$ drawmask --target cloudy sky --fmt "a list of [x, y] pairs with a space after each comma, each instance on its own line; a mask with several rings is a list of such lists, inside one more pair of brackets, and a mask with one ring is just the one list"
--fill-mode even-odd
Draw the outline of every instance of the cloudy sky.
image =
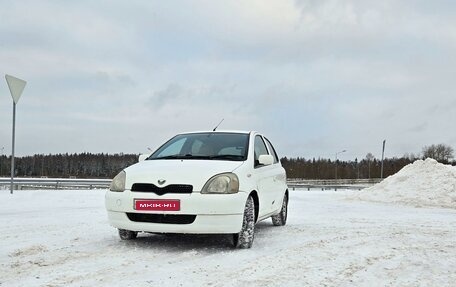
[[456, 6], [455, 1], [263, 1], [1, 1], [0, 18], [0, 123], [0, 148], [5, 146], [5, 155], [11, 152], [12, 101], [3, 75], [10, 74], [28, 81], [17, 108], [17, 154], [81, 152], [140, 153], [156, 147], [178, 132], [211, 129], [224, 117], [221, 129], [256, 130], [266, 133], [282, 156], [293, 156], [334, 158], [336, 152], [347, 149], [339, 158], [347, 160], [364, 157], [369, 152], [380, 158], [382, 140], [387, 139], [386, 157], [401, 156], [405, 153], [420, 152], [423, 146], [442, 142], [456, 148]]

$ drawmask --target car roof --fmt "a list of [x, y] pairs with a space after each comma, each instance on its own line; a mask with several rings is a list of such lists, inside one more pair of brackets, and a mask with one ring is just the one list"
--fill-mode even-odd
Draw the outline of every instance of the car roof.
[[210, 130], [202, 130], [200, 131], [183, 132], [178, 134], [188, 134], [205, 133], [233, 133], [244, 134], [257, 133], [253, 131], [249, 131], [233, 130], [218, 130], [214, 131]]

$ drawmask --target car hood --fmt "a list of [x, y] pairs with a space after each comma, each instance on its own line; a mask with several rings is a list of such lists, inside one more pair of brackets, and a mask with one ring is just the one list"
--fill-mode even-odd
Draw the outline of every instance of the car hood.
[[[167, 160], [146, 160], [133, 165], [125, 169], [126, 175], [126, 183], [125, 188], [129, 190], [134, 183], [150, 183], [160, 187], [164, 187], [171, 184], [187, 184], [192, 185], [194, 191], [201, 191], [205, 183], [214, 175], [227, 172], [232, 172], [245, 162], [239, 161], [202, 160], [181, 160], [169, 159]], [[166, 182], [162, 185], [157, 184], [159, 180], [165, 180]]]

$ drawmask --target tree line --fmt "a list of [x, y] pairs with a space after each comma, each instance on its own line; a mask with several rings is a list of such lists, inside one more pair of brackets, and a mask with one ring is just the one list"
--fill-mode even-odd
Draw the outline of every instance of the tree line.
[[[71, 177], [80, 178], [112, 178], [120, 171], [130, 165], [136, 163], [138, 159], [138, 155], [134, 154], [99, 154], [84, 153], [80, 154], [71, 154], [39, 155], [20, 157], [16, 157], [15, 162], [15, 176], [20, 177], [51, 177], [67, 178]], [[337, 178], [380, 178], [381, 161], [377, 159], [367, 159], [351, 161], [337, 161], [337, 163], [329, 159], [318, 159], [292, 158], [285, 157], [280, 160], [286, 170], [288, 178], [325, 179], [330, 179], [335, 178], [336, 166], [337, 164]], [[408, 158], [384, 159], [384, 175], [387, 176], [395, 173], [404, 166], [414, 161]], [[0, 158], [0, 177], [6, 177], [10, 176], [10, 157], [4, 156]]]
[[[40, 154], [31, 156], [19, 157], [15, 157], [15, 176], [20, 177], [52, 177], [67, 178], [71, 177], [82, 178], [112, 178], [120, 171], [126, 167], [138, 161], [138, 155], [132, 154], [110, 154], [100, 153], [94, 154], [90, 153], [70, 154], [65, 154], [53, 154], [46, 155]], [[0, 159], [0, 177], [8, 177], [11, 173], [11, 157], [2, 156]]]
[[[381, 160], [375, 159], [364, 159], [360, 161], [356, 159], [353, 161], [333, 161], [329, 159], [321, 159], [290, 158], [284, 157], [281, 160], [283, 166], [287, 172], [287, 177], [290, 178], [315, 179], [335, 179], [337, 174], [337, 179], [358, 179], [381, 178]], [[390, 158], [384, 159], [383, 178], [393, 174], [394, 174], [408, 164], [414, 161], [409, 158], [403, 157], [401, 158]]]
[[[55, 177], [68, 178], [72, 177], [79, 178], [111, 178], [124, 168], [137, 162], [139, 154], [119, 154], [91, 153], [69, 154], [62, 154], [46, 155], [40, 154], [31, 156], [15, 157], [15, 177]], [[300, 157], [293, 158], [283, 157], [281, 162], [287, 173], [287, 178], [320, 179], [358, 179], [381, 178], [381, 160], [375, 158], [369, 152], [364, 160], [344, 161], [318, 158], [308, 159]], [[441, 144], [424, 147], [421, 155], [407, 154], [399, 158], [385, 158], [383, 165], [383, 178], [393, 174], [417, 159], [430, 157], [447, 164], [456, 165], [454, 158], [454, 150], [448, 146]], [[0, 177], [9, 177], [11, 158], [4, 155], [0, 157]]]
[[[290, 158], [285, 157], [281, 159], [282, 164], [287, 172], [287, 178], [318, 179], [362, 179], [381, 178], [382, 161], [374, 157], [371, 153], [367, 153], [366, 158], [359, 161], [356, 159], [353, 161], [333, 161], [329, 159], [320, 159]], [[454, 161], [454, 149], [450, 146], [443, 144], [435, 144], [423, 147], [421, 153], [408, 153], [401, 157], [387, 158], [383, 160], [383, 179], [396, 173], [406, 165], [411, 163], [418, 159], [432, 158], [442, 163], [456, 165], [456, 161]]]

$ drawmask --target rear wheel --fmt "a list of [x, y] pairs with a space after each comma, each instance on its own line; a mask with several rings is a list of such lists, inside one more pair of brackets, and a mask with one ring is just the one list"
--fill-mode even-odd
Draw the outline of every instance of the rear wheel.
[[233, 234], [233, 244], [235, 248], [240, 248], [242, 249], [251, 248], [254, 238], [255, 214], [255, 209], [253, 197], [249, 196], [247, 200], [244, 212], [243, 223], [241, 231], [239, 233]]
[[138, 232], [128, 230], [120, 229], [119, 230], [119, 237], [123, 240], [131, 240], [136, 238], [138, 233]]
[[273, 225], [278, 226], [284, 226], [286, 223], [287, 219], [287, 215], [288, 211], [287, 212], [288, 206], [288, 196], [286, 192], [283, 199], [282, 207], [280, 211], [277, 215], [273, 215], [272, 218]]

